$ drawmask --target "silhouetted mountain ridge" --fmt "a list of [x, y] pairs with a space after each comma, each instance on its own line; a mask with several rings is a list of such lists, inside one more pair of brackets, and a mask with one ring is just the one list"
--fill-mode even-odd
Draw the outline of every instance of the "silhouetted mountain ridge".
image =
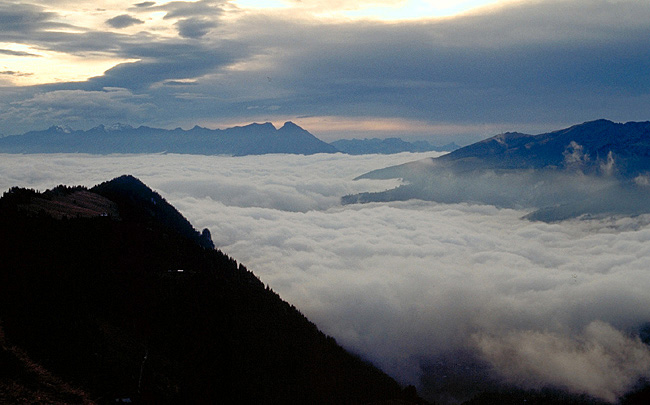
[[242, 156], [280, 153], [309, 155], [319, 153], [335, 153], [340, 152], [353, 155], [366, 154], [388, 154], [406, 152], [451, 151], [459, 147], [453, 142], [443, 146], [434, 146], [425, 141], [408, 142], [398, 138], [377, 139], [341, 139], [328, 144], [291, 121], [287, 121], [277, 130], [271, 122], [251, 124], [224, 129], [209, 129], [197, 125], [187, 131], [180, 128], [170, 130], [143, 126], [135, 127], [119, 123], [97, 126], [88, 130], [75, 130], [67, 126], [54, 125], [43, 131], [31, 131], [21, 135], [0, 137], [0, 153], [85, 153], [98, 154], [121, 153], [171, 153]]
[[391, 154], [405, 152], [426, 152], [430, 151], [447, 152], [452, 151], [460, 147], [453, 142], [442, 146], [435, 146], [426, 141], [407, 142], [399, 138], [392, 137], [383, 139], [376, 138], [368, 139], [342, 139], [329, 143], [342, 152], [353, 155], [372, 154]]
[[532, 135], [517, 133], [504, 133], [459, 149], [439, 158], [439, 162], [444, 162], [460, 169], [464, 166], [474, 169], [534, 169], [551, 168], [568, 169], [578, 167], [585, 172], [596, 173], [600, 172], [600, 166], [607, 163], [609, 155], [617, 166], [618, 174], [626, 177], [635, 176], [644, 171], [650, 170], [650, 122], [630, 122], [623, 124], [602, 119], [573, 126], [568, 128], [539, 135]]
[[190, 222], [162, 197], [148, 187], [138, 179], [130, 175], [125, 175], [100, 184], [90, 189], [90, 191], [98, 194], [112, 201], [120, 207], [120, 216], [126, 220], [145, 222], [149, 223], [156, 222], [161, 226], [174, 231], [205, 248], [215, 248], [212, 240], [205, 240], [199, 232], [194, 229]]
[[261, 124], [256, 123], [224, 129], [213, 130], [197, 126], [189, 130], [178, 128], [171, 130], [142, 126], [135, 128], [125, 124], [102, 125], [86, 130], [73, 130], [68, 127], [54, 126], [42, 131], [31, 131], [24, 134], [0, 138], [0, 152], [9, 153], [91, 153], [96, 154], [119, 153], [158, 153], [162, 152], [213, 155], [253, 155], [273, 153], [311, 154], [320, 153], [337, 153], [337, 149], [322, 141], [292, 122], [287, 122], [278, 130], [269, 122]]
[[412, 403], [420, 401], [411, 389], [403, 391], [396, 382], [378, 369], [343, 350], [332, 338], [323, 334], [294, 307], [285, 302], [242, 265], [206, 244], [204, 238], [165, 200], [133, 176], [123, 176], [92, 188], [60, 186], [44, 193], [13, 187], [0, 200], [0, 346], [0, 357], [13, 366], [0, 372], [0, 400], [7, 402], [30, 402], [35, 398], [45, 402], [86, 402], [113, 403], [120, 397], [144, 403], [367, 403], [395, 399]]

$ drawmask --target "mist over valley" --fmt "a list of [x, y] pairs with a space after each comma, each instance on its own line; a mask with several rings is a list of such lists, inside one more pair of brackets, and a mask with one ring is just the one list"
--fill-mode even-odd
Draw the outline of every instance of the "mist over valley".
[[434, 201], [414, 200], [341, 205], [340, 196], [391, 189], [400, 186], [400, 179], [353, 179], [373, 170], [438, 156], [431, 153], [387, 155], [271, 155], [238, 157], [175, 155], [105, 155], [63, 154], [1, 155], [2, 189], [18, 186], [46, 189], [61, 183], [91, 185], [125, 173], [133, 174], [158, 192], [184, 214], [196, 228], [209, 228], [216, 246], [239, 261], [346, 348], [361, 355], [404, 384], [414, 384], [423, 397], [445, 403], [467, 400], [483, 391], [509, 387], [528, 389], [551, 389], [613, 403], [650, 376], [650, 349], [639, 339], [649, 319], [650, 215], [612, 215], [547, 223], [526, 219], [533, 209], [484, 201]]
[[146, 0], [0, 0], [0, 251], [0, 403], [140, 402], [145, 403], [342, 403], [622, 405], [650, 404], [650, 2], [635, 0]]
[[343, 204], [418, 199], [449, 203], [465, 202], [495, 205], [500, 207], [529, 209], [528, 219], [550, 222], [584, 216], [638, 215], [649, 212], [650, 180], [650, 122], [615, 123], [605, 120], [598, 120], [539, 135], [512, 133], [500, 134], [456, 150], [437, 158], [429, 158], [372, 171], [357, 177], [371, 179], [401, 179], [403, 184], [395, 188], [379, 192], [368, 192], [342, 197]]

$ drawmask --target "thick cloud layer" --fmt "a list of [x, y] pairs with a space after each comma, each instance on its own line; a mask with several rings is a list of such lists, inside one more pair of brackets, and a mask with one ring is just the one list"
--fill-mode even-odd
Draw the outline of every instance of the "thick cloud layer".
[[[387, 22], [326, 18], [323, 2], [294, 2], [288, 9], [244, 11], [231, 2], [219, 0], [156, 2], [106, 2], [105, 13], [97, 2], [41, 1], [0, 6], [4, 41], [17, 47], [6, 50], [29, 53], [35, 51], [113, 60], [116, 65], [86, 80], [35, 86], [0, 88], [0, 109], [12, 113], [1, 115], [0, 134], [7, 135], [64, 123], [83, 130], [105, 122], [95, 118], [104, 106], [96, 106], [94, 115], [37, 106], [34, 101], [55, 90], [101, 92], [120, 87], [133, 93], [127, 100], [113, 100], [117, 105], [108, 109], [119, 111], [120, 103], [157, 105], [140, 115], [116, 114], [114, 119], [136, 126], [221, 126], [258, 121], [284, 121], [305, 116], [332, 119], [337, 124], [366, 120], [385, 121], [373, 129], [357, 132], [353, 136], [380, 135], [438, 136], [434, 143], [445, 143], [443, 137], [462, 134], [466, 143], [495, 132], [476, 133], [478, 126], [533, 133], [603, 117], [619, 121], [646, 120], [650, 89], [648, 47], [650, 4], [634, 0], [550, 0], [505, 2], [502, 6], [450, 18]], [[331, 139], [347, 135], [324, 125], [314, 133]], [[3, 71], [31, 73], [29, 63], [8, 67]], [[166, 86], [167, 81], [178, 84], [187, 81], [201, 86]], [[330, 9], [341, 9], [344, 2], [329, 3]], [[371, 2], [358, 2], [348, 8], [367, 6]], [[387, 130], [386, 121], [399, 128]], [[440, 129], [453, 126], [455, 131]]]
[[381, 190], [396, 186], [393, 182], [366, 180], [357, 183], [351, 179], [370, 170], [410, 161], [425, 155], [402, 154], [385, 156], [316, 155], [312, 157], [281, 155], [242, 158], [170, 155], [120, 156], [56, 155], [3, 155], [0, 161], [0, 189], [18, 185], [45, 189], [60, 183], [91, 185], [121, 174], [132, 173], [160, 192], [198, 228], [209, 227], [217, 246], [245, 265], [344, 346], [368, 358], [404, 383], [416, 384], [430, 398], [448, 400], [461, 399], [486, 384], [506, 383], [527, 388], [553, 387], [612, 401], [633, 387], [639, 378], [650, 377], [650, 350], [638, 340], [638, 329], [650, 320], [650, 215], [552, 223], [524, 221], [527, 211], [461, 203], [446, 204], [415, 201], [339, 206], [339, 196], [365, 190]]

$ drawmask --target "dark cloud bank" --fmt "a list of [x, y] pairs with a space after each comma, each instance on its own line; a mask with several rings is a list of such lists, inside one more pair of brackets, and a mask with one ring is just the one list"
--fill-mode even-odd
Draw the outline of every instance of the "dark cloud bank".
[[107, 24], [115, 28], [125, 28], [134, 25], [142, 24], [145, 22], [127, 14], [123, 14], [112, 18], [106, 21]]
[[[40, 106], [36, 102], [54, 91], [80, 91], [89, 93], [87, 98], [122, 88], [129, 96], [97, 108], [97, 112], [114, 111], [118, 121], [137, 126], [204, 125], [219, 119], [240, 122], [284, 120], [302, 116], [357, 117], [413, 120], [429, 125], [448, 123], [475, 128], [479, 125], [535, 131], [606, 116], [621, 121], [646, 119], [650, 82], [646, 71], [650, 70], [649, 27], [650, 5], [636, 1], [555, 1], [518, 2], [486, 12], [445, 19], [390, 23], [368, 21], [338, 22], [302, 19], [280, 14], [239, 14], [220, 2], [171, 2], [158, 7], [147, 1], [108, 21], [116, 27], [145, 21], [134, 35], [69, 26], [61, 16], [37, 6], [0, 7], [0, 20], [8, 41], [30, 44], [41, 49], [84, 55], [100, 53], [138, 61], [121, 63], [89, 81], [22, 88], [0, 88], [3, 124], [0, 133], [7, 135], [64, 124], [86, 129], [103, 123], [91, 114], [81, 116], [52, 105]], [[148, 32], [144, 12], [163, 11], [165, 20], [176, 28], [176, 38]], [[165, 81], [191, 80], [200, 86], [164, 86]], [[461, 134], [474, 140], [484, 135], [473, 130]], [[124, 103], [140, 113], [134, 116], [123, 112]], [[419, 130], [415, 135], [431, 136], [431, 130]], [[437, 135], [459, 135], [451, 130]]]

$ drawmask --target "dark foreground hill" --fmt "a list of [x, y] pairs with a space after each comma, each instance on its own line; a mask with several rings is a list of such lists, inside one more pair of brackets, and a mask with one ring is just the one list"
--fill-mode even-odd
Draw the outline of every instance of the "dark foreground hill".
[[323, 334], [294, 307], [283, 301], [243, 266], [212, 247], [209, 232], [199, 233], [164, 199], [133, 177], [125, 176], [91, 188], [60, 186], [44, 193], [13, 188], [0, 199], [0, 371], [0, 403], [115, 403], [119, 398], [142, 403], [310, 403], [345, 404], [382, 402], [409, 403], [418, 401], [413, 388], [404, 390], [384, 373], [342, 349], [332, 338]]
[[650, 122], [632, 122], [621, 124], [605, 120], [599, 120], [540, 135], [505, 133], [459, 149], [445, 155], [372, 171], [359, 177], [378, 179], [401, 178], [405, 184], [397, 188], [377, 193], [365, 193], [343, 197], [343, 203], [420, 199], [448, 203], [482, 203], [505, 207], [535, 209], [528, 218], [551, 221], [587, 215], [636, 215], [650, 212], [647, 202], [650, 195]]
[[292, 122], [287, 122], [278, 130], [270, 123], [256, 124], [213, 130], [196, 126], [189, 130], [178, 129], [170, 130], [141, 126], [136, 128], [126, 125], [117, 124], [109, 126], [101, 125], [86, 131], [54, 126], [42, 131], [32, 131], [24, 134], [0, 138], [0, 152], [7, 153], [86, 153], [97, 154], [120, 153], [158, 153], [162, 152], [210, 155], [256, 155], [274, 153], [302, 154], [307, 155], [318, 153], [332, 153], [339, 152], [336, 148], [322, 141], [307, 131]]

